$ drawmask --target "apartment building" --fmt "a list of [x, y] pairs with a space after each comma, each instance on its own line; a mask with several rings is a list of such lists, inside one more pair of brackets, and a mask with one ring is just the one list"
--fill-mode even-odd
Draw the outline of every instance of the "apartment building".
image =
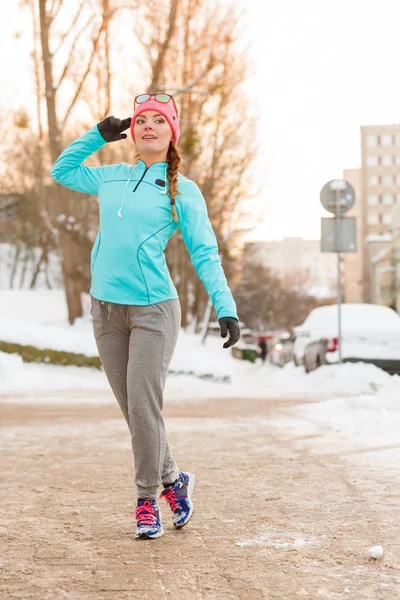
[[361, 169], [348, 169], [343, 171], [343, 178], [352, 185], [355, 193], [355, 202], [352, 208], [344, 215], [356, 217], [356, 229], [357, 233], [356, 246], [356, 252], [352, 253], [344, 253], [342, 265], [343, 267], [343, 298], [346, 303], [363, 303], [363, 247], [364, 243], [363, 234], [363, 223], [365, 220], [365, 205], [362, 200], [361, 191]]
[[282, 278], [287, 277], [306, 285], [310, 293], [319, 296], [331, 296], [335, 293], [337, 278], [337, 259], [334, 253], [320, 253], [320, 240], [308, 240], [298, 237], [291, 237], [276, 241], [259, 241], [246, 244], [245, 254], [249, 257], [260, 262], [277, 274]]
[[382, 254], [385, 249], [389, 249], [391, 245], [391, 239], [393, 215], [395, 205], [400, 202], [400, 124], [388, 125], [361, 126], [361, 199], [364, 206], [364, 213], [359, 225], [361, 229], [360, 233], [364, 241], [362, 254], [363, 272], [363, 299], [367, 302], [374, 302], [375, 287], [371, 277], [371, 261], [375, 260], [378, 253]]

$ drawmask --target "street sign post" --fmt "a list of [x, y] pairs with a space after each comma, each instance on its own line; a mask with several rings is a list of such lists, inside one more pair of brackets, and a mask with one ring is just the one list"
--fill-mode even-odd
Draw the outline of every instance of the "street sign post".
[[338, 261], [337, 290], [338, 318], [338, 347], [339, 363], [342, 363], [342, 335], [341, 312], [342, 296], [341, 273], [341, 252], [356, 252], [356, 219], [350, 217], [344, 218], [344, 214], [351, 209], [355, 201], [355, 195], [353, 187], [346, 181], [342, 179], [336, 179], [326, 183], [321, 190], [320, 195], [320, 200], [323, 207], [329, 212], [334, 213], [334, 218], [321, 218], [321, 252], [336, 252]]

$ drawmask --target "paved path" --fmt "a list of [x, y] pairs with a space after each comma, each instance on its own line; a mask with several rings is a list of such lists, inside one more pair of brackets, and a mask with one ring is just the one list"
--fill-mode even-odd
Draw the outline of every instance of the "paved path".
[[[173, 531], [167, 507], [162, 506], [165, 537], [150, 542], [133, 540], [133, 503], [132, 462], [126, 426], [115, 405], [79, 405], [72, 393], [62, 405], [23, 405], [0, 400], [1, 437], [0, 599], [5, 600], [113, 600], [138, 599], [295, 600], [299, 598], [372, 600], [400, 598], [400, 532], [398, 480], [388, 479], [384, 472], [348, 465], [337, 450], [330, 455], [309, 450], [316, 435], [323, 444], [323, 430], [312, 436], [299, 436], [289, 430], [283, 434], [274, 426], [274, 419], [291, 415], [296, 409], [296, 401], [215, 400], [200, 404], [170, 404], [165, 411], [170, 444], [181, 468], [194, 470], [198, 481], [195, 497], [196, 509], [192, 522], [182, 531]], [[382, 561], [370, 562], [365, 553], [372, 543], [382, 543], [387, 551]]]

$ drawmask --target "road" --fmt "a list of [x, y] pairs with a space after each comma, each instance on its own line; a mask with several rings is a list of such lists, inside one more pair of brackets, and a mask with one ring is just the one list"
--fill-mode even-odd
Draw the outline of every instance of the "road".
[[[317, 437], [320, 449], [324, 444], [324, 431], [302, 435], [292, 429], [277, 428], [273, 422], [291, 417], [303, 400], [211, 400], [201, 403], [173, 403], [164, 407], [170, 445], [181, 468], [196, 472], [195, 514], [187, 528], [174, 532], [168, 508], [161, 503], [166, 536], [154, 541], [134, 541], [132, 461], [128, 431], [115, 404], [97, 403], [93, 396], [88, 404], [81, 404], [82, 399], [72, 392], [53, 405], [51, 395], [37, 403], [16, 403], [4, 397], [0, 400], [1, 424], [0, 596], [2, 600], [105, 600], [146, 599], [225, 600], [368, 599], [375, 600], [400, 598], [400, 530], [398, 481], [383, 470], [352, 464], [338, 452], [316, 451], [312, 440]], [[367, 549], [376, 542], [385, 547], [385, 557], [377, 562], [367, 558]]]

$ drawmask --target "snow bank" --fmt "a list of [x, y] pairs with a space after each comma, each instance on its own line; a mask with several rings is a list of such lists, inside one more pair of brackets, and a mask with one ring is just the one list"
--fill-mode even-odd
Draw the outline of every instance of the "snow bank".
[[[290, 364], [282, 369], [276, 368], [269, 363], [263, 364], [259, 361], [255, 364], [234, 359], [230, 350], [222, 349], [223, 341], [219, 336], [209, 335], [204, 346], [201, 342], [200, 336], [182, 331], [169, 369], [175, 373], [193, 373], [196, 377], [185, 375], [170, 375], [167, 380], [166, 398], [172, 400], [198, 401], [207, 398], [238, 397], [261, 398], [287, 398], [348, 396], [374, 393], [390, 382], [390, 376], [374, 366], [362, 363], [325, 366], [308, 375], [302, 369]], [[0, 339], [23, 344], [30, 344], [40, 348], [50, 348], [80, 352], [97, 357], [97, 350], [93, 336], [91, 318], [89, 312], [90, 296], [83, 296], [85, 315], [71, 327], [66, 320], [66, 305], [63, 291], [55, 290], [27, 291], [9, 290], [0, 292]], [[92, 369], [23, 363], [19, 356], [0, 353], [0, 394], [58, 390], [107, 390], [108, 386], [104, 373]], [[224, 379], [230, 383], [221, 383]]]
[[340, 436], [347, 436], [358, 441], [358, 446], [372, 446], [384, 443], [385, 445], [393, 443], [398, 445], [400, 425], [400, 377], [396, 375], [389, 378], [376, 394], [372, 395], [363, 394], [355, 396], [338, 398], [301, 406], [298, 410], [301, 414], [313, 420], [323, 424]]
[[361, 363], [344, 363], [340, 365], [325, 365], [306, 375], [304, 368], [296, 367], [291, 362], [273, 375], [273, 383], [283, 390], [297, 390], [299, 395], [320, 395], [324, 397], [335, 395], [371, 394], [375, 392], [391, 380], [391, 376], [387, 373], [373, 365], [359, 362]]
[[0, 352], [0, 394], [34, 394], [38, 392], [69, 390], [108, 390], [108, 383], [103, 373], [94, 369], [74, 367], [65, 367], [32, 363], [24, 363], [21, 357], [15, 354], [12, 355]]
[[83, 295], [84, 311], [84, 317], [77, 320], [72, 327], [68, 322], [65, 295], [63, 290], [3, 290], [0, 295], [0, 340], [27, 345], [31, 345], [40, 349], [48, 349], [61, 350], [84, 354], [90, 356], [97, 356], [98, 354], [92, 331], [91, 319], [89, 314], [90, 306], [90, 299], [88, 295]]
[[[166, 386], [165, 397], [167, 401], [188, 401], [197, 402], [210, 398], [273, 398], [277, 399], [297, 398], [331, 398], [337, 396], [353, 396], [359, 394], [373, 394], [391, 383], [391, 376], [371, 365], [359, 364], [348, 364], [322, 367], [308, 376], [303, 369], [288, 365], [283, 369], [279, 369], [269, 364], [251, 363], [233, 359], [230, 354], [221, 348], [221, 339], [208, 337], [205, 349], [196, 336], [182, 332], [171, 367], [175, 371], [190, 370], [197, 373], [196, 377], [185, 375], [169, 375]], [[0, 353], [0, 393], [5, 394], [65, 390], [109, 390], [105, 374], [93, 369], [24, 363], [19, 356]], [[206, 379], [210, 373], [215, 377], [230, 377], [230, 383], [220, 383]], [[193, 362], [189, 361], [188, 356], [193, 357]]]

